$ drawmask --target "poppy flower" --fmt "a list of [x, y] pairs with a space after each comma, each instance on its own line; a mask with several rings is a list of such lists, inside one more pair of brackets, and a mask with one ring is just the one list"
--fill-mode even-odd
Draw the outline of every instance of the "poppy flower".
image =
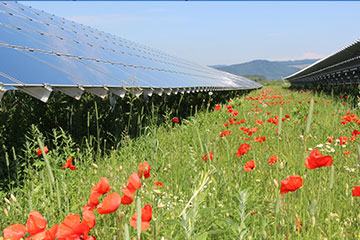
[[345, 152], [342, 154], [347, 155], [351, 154], [350, 151]]
[[354, 186], [352, 192], [352, 196], [355, 197], [360, 197], [360, 186]]
[[254, 169], [256, 166], [254, 160], [250, 160], [252, 161], [248, 161], [244, 167], [244, 169], [246, 172], [250, 172], [250, 170]]
[[179, 119], [177, 118], [173, 118], [172, 121], [174, 123], [179, 123]]
[[247, 153], [250, 149], [250, 144], [241, 144], [239, 148], [238, 147], [238, 152], [236, 154], [237, 157], [239, 157]]
[[266, 136], [262, 137], [254, 137], [254, 141], [257, 142], [261, 143], [265, 141], [266, 141]]
[[121, 204], [127, 205], [131, 204], [134, 200], [133, 193], [131, 193], [127, 187], [123, 187], [125, 188], [121, 188], [122, 192], [123, 192], [123, 196], [121, 198]]
[[216, 104], [214, 109], [215, 111], [219, 111], [221, 108], [220, 104]]
[[271, 157], [270, 158], [268, 162], [269, 165], [271, 165], [276, 162], [277, 162], [278, 158], [278, 155], [274, 155]]
[[259, 120], [255, 120], [255, 123], [259, 125], [263, 125], [263, 122]]
[[352, 133], [353, 136], [356, 136], [360, 134], [360, 132], [356, 130], [355, 129]]
[[303, 179], [298, 175], [294, 175], [287, 178], [288, 179], [282, 180], [280, 181], [281, 185], [280, 192], [282, 194], [284, 194], [290, 191], [294, 191], [301, 187], [303, 184]]
[[36, 234], [45, 230], [47, 223], [46, 219], [37, 211], [35, 210], [30, 213], [25, 227], [26, 227], [26, 231], [31, 235], [32, 235]]
[[21, 224], [17, 223], [8, 227], [3, 230], [3, 235], [4, 239], [16, 240], [20, 240], [20, 239], [24, 238], [26, 230], [24, 226]]
[[141, 181], [137, 173], [132, 173], [134, 174], [131, 174], [127, 183], [127, 187], [126, 188], [131, 192], [129, 193], [133, 194], [137, 191], [136, 190], [140, 189], [141, 185]]
[[103, 201], [97, 206], [97, 210], [99, 214], [108, 214], [113, 212], [117, 210], [119, 207], [121, 203], [121, 197], [118, 193], [114, 192], [109, 194], [103, 199]]
[[87, 222], [80, 222], [80, 217], [79, 215], [70, 213], [59, 226], [58, 229], [57, 236], [59, 240], [76, 239], [81, 239], [81, 237], [86, 237], [91, 229], [88, 225]]
[[205, 154], [202, 158], [203, 161], [206, 162], [207, 162], [208, 156], [209, 154], [210, 160], [214, 161], [212, 160], [214, 160], [213, 157], [213, 153], [212, 152], [208, 152], [208, 154]]
[[89, 228], [91, 229], [95, 226], [96, 222], [95, 220], [95, 216], [94, 212], [89, 210], [86, 210], [82, 212], [83, 219], [82, 222], [86, 223]]
[[288, 114], [284, 116], [288, 119], [290, 118], [290, 115], [289, 116]]
[[232, 111], [232, 116], [236, 116], [239, 115], [239, 112], [235, 110]]
[[306, 168], [310, 169], [314, 169], [320, 167], [325, 167], [330, 166], [333, 164], [333, 160], [331, 156], [323, 156], [323, 155], [319, 153], [319, 149], [316, 149], [312, 151], [308, 157], [306, 157], [305, 164]]
[[109, 182], [107, 178], [105, 177], [101, 177], [100, 182], [99, 182], [92, 187], [91, 191], [91, 195], [95, 196], [93, 197], [98, 197], [109, 192], [111, 189], [109, 185]]
[[154, 184], [156, 187], [160, 187], [158, 186], [163, 187], [163, 183], [155, 181]]
[[355, 141], [356, 139], [355, 135], [354, 137], [353, 135], [350, 139], [350, 141]]
[[34, 235], [32, 235], [26, 238], [26, 240], [55, 240], [57, 235], [58, 227], [60, 225], [56, 224], [51, 228], [47, 230], [45, 230]]
[[300, 220], [296, 219], [296, 231], [302, 232], [301, 231], [303, 230], [301, 228], [303, 224], [302, 225], [301, 219], [302, 218], [298, 219]]
[[143, 175], [145, 179], [150, 177], [151, 176], [150, 174], [151, 168], [148, 162], [146, 161], [143, 162], [139, 164], [139, 168], [138, 175], [140, 179]]
[[224, 108], [229, 109], [233, 108], [232, 107], [232, 105], [228, 105]]
[[75, 170], [76, 168], [76, 166], [72, 165], [73, 158], [71, 156], [67, 161], [61, 168], [70, 168], [71, 170]]
[[[152, 218], [152, 208], [150, 204], [147, 204], [142, 208], [141, 213], [141, 231], [146, 231], [150, 226], [150, 222]], [[134, 227], [136, 230], [137, 226], [137, 213], [135, 212], [132, 219], [130, 219], [130, 225]]]
[[91, 194], [89, 200], [88, 199], [88, 204], [81, 208], [83, 210], [88, 210], [92, 211], [99, 203], [99, 200], [97, 196], [93, 194]]
[[340, 136], [339, 140], [340, 138], [340, 143], [338, 144], [342, 145], [346, 144], [348, 140], [349, 139], [345, 136]]
[[[42, 155], [42, 151], [41, 148], [38, 148], [37, 155], [38, 156]], [[43, 148], [45, 152], [46, 155], [48, 152], [48, 148], [45, 146], [43, 146]]]
[[229, 136], [231, 135], [231, 131], [223, 131], [220, 135], [220, 137]]
[[329, 138], [328, 142], [331, 143], [333, 142], [334, 138], [333, 136], [332, 136], [327, 137]]

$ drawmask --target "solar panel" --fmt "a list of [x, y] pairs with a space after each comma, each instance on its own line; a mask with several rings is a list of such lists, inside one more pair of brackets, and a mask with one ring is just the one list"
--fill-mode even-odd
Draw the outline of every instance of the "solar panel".
[[15, 2], [0, 2], [0, 95], [8, 87], [13, 87], [21, 90], [45, 102], [47, 101], [53, 89], [56, 89], [79, 100], [85, 90], [102, 97], [111, 92], [122, 97], [129, 89], [137, 95], [142, 93], [150, 96], [154, 93], [161, 95], [182, 92], [235, 90], [260, 88], [261, 85], [246, 78], [227, 73], [181, 59], [143, 45], [70, 21], [63, 19]]
[[343, 86], [348, 85], [356, 87], [360, 84], [360, 39], [348, 45], [336, 52], [293, 74], [285, 78], [290, 81], [293, 86], [311, 86], [322, 85], [330, 87], [335, 86]]

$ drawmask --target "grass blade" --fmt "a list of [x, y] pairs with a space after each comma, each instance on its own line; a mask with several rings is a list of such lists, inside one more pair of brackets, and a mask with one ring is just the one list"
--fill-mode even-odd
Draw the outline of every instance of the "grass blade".
[[46, 165], [47, 170], [50, 178], [51, 183], [54, 183], [54, 178], [52, 170], [47, 156], [44, 149], [43, 144], [40, 139], [39, 137], [38, 140], [37, 138], [38, 142], [38, 143], [42, 152], [42, 154], [44, 158]]
[[314, 101], [312, 98], [310, 102], [309, 110], [307, 118], [305, 133], [307, 135], [309, 134], [310, 130], [310, 128], [312, 120], [314, 105]]
[[137, 198], [137, 203], [136, 207], [137, 211], [136, 209], [137, 213], [137, 236], [138, 240], [140, 240], [141, 234], [141, 199], [139, 198]]

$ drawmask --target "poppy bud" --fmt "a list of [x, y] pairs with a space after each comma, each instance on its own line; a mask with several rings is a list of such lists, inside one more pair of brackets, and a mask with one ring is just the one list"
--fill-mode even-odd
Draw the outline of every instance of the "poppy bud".
[[8, 212], [6, 208], [3, 208], [4, 213], [7, 218], [9, 216]]
[[17, 203], [17, 200], [13, 194], [11, 194], [10, 197], [11, 198], [13, 202]]
[[4, 201], [10, 205], [11, 205], [11, 203], [5, 196]]
[[267, 234], [263, 229], [262, 233], [262, 237], [263, 239], [267, 239]]
[[312, 226], [315, 227], [316, 223], [316, 219], [315, 216], [312, 216], [312, 220], [311, 218], [312, 222]]
[[279, 169], [282, 170], [284, 167], [284, 165], [282, 161], [279, 165]]
[[276, 179], [272, 180], [274, 181], [274, 184], [277, 189], [279, 187], [279, 185]]

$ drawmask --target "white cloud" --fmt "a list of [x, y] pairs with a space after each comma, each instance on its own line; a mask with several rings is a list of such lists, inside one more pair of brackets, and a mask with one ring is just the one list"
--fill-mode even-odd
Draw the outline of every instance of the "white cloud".
[[304, 54], [300, 56], [290, 57], [274, 58], [269, 59], [269, 60], [276, 61], [281, 61], [294, 60], [311, 59], [318, 59], [326, 57], [326, 55], [319, 53], [310, 52], [308, 53], [304, 53]]

